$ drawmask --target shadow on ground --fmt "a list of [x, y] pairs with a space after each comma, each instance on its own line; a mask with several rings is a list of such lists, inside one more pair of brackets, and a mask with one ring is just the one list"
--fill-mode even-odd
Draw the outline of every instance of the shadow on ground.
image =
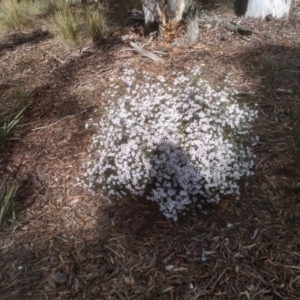
[[[245, 75], [255, 79], [257, 83], [253, 90], [254, 94], [251, 100], [257, 102], [261, 115], [258, 126], [256, 128], [257, 133], [260, 138], [260, 150], [263, 154], [264, 158], [269, 157], [273, 162], [272, 168], [268, 170], [270, 176], [279, 176], [277, 183], [283, 185], [285, 181], [283, 177], [293, 180], [294, 187], [300, 179], [299, 160], [298, 161], [300, 150], [299, 146], [300, 120], [300, 90], [299, 86], [300, 72], [300, 63], [299, 46], [291, 47], [272, 45], [267, 45], [250, 49], [241, 55], [239, 59], [244, 69]], [[291, 188], [290, 184], [286, 183], [286, 189]]]
[[16, 48], [28, 43], [32, 44], [36, 44], [44, 40], [46, 40], [51, 38], [54, 36], [47, 31], [42, 30], [38, 29], [31, 32], [22, 32], [10, 34], [5, 40], [0, 43], [0, 57], [4, 55], [6, 49], [12, 51], [16, 49]]
[[[88, 141], [83, 130], [83, 125], [89, 113], [78, 118], [61, 120], [71, 115], [79, 114], [87, 108], [81, 98], [72, 92], [73, 84], [82, 70], [102, 57], [103, 52], [96, 50], [62, 64], [55, 59], [50, 62], [56, 67], [45, 83], [28, 91], [31, 107], [28, 118], [32, 120], [39, 120], [38, 127], [44, 127], [37, 136], [29, 130], [37, 128], [31, 125], [27, 133], [28, 144], [24, 145], [20, 142], [12, 147], [12, 153], [19, 147], [25, 155], [21, 165], [34, 177], [28, 177], [29, 182], [24, 186], [30, 196], [34, 192], [32, 187], [43, 187], [35, 197], [40, 199], [36, 209], [29, 211], [26, 221], [14, 235], [1, 230], [0, 264], [1, 268], [0, 295], [3, 299], [109, 299], [250, 299], [297, 299], [300, 295], [299, 253], [300, 235], [299, 167], [296, 163], [295, 154], [299, 149], [296, 142], [299, 126], [299, 49], [273, 45], [250, 48], [239, 55], [215, 58], [214, 64], [235, 65], [242, 71], [245, 79], [256, 83], [241, 101], [258, 103], [260, 118], [254, 129], [260, 137], [260, 142], [255, 150], [257, 154], [256, 176], [242, 183], [243, 195], [239, 201], [226, 198], [211, 208], [209, 215], [201, 214], [180, 219], [177, 223], [166, 220], [152, 202], [125, 199], [113, 206], [106, 206], [99, 195], [91, 196], [84, 191], [76, 181], [68, 178], [69, 173], [85, 158]], [[132, 229], [137, 220], [146, 225], [137, 233]], [[18, 157], [11, 155], [10, 159], [15, 163]], [[28, 197], [27, 193], [19, 195], [19, 199]], [[31, 164], [34, 160], [38, 161], [37, 167]], [[75, 186], [70, 194], [70, 185]], [[89, 108], [93, 108], [95, 103], [91, 103]]]

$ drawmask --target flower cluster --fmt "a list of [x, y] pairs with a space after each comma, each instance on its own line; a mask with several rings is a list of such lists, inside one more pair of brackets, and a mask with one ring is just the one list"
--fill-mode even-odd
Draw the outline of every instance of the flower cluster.
[[[245, 105], [241, 105], [233, 96], [234, 91], [228, 88], [216, 92], [207, 82], [201, 78], [199, 69], [190, 70], [189, 76], [182, 73], [174, 74], [173, 83], [168, 83], [165, 77], [159, 76], [155, 82], [147, 72], [140, 74], [138, 81], [133, 70], [125, 70], [119, 83], [112, 83], [105, 96], [111, 100], [100, 120], [95, 125], [97, 133], [94, 134], [88, 161], [85, 165], [85, 181], [91, 191], [101, 191], [109, 197], [123, 197], [127, 195], [144, 196], [149, 200], [157, 202], [162, 213], [168, 218], [177, 219], [179, 214], [192, 207], [199, 206], [204, 202], [218, 202], [222, 195], [239, 195], [239, 188], [237, 181], [243, 177], [252, 174], [253, 156], [250, 147], [245, 145], [243, 137], [251, 137], [251, 124], [257, 116], [257, 111]], [[252, 137], [252, 144], [256, 143], [258, 137]]]

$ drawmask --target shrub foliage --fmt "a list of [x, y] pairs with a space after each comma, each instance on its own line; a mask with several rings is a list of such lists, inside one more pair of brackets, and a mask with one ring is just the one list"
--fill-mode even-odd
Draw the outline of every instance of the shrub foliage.
[[96, 134], [94, 134], [88, 161], [85, 165], [85, 181], [91, 191], [100, 191], [111, 197], [121, 198], [127, 195], [141, 196], [158, 203], [160, 209], [167, 218], [177, 220], [178, 214], [207, 202], [218, 202], [222, 195], [239, 195], [238, 181], [243, 177], [252, 174], [253, 156], [249, 143], [244, 142], [245, 136], [254, 146], [258, 138], [251, 136], [251, 124], [257, 116], [257, 111], [245, 105], [240, 105], [233, 97], [234, 90], [229, 88], [219, 91], [214, 90], [207, 81], [201, 79], [199, 70], [195, 69], [188, 75], [181, 73], [174, 74], [173, 82], [168, 84], [163, 76], [159, 76], [157, 82], [146, 72], [136, 77], [133, 70], [125, 70], [120, 83], [112, 82], [110, 88], [105, 95], [110, 101], [105, 113], [95, 125]]

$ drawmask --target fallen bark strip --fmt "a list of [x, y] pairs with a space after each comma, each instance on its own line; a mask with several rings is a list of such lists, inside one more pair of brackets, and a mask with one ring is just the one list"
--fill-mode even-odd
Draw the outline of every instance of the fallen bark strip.
[[143, 56], [145, 56], [155, 61], [159, 62], [163, 62], [165, 61], [158, 56], [150, 52], [145, 50], [139, 46], [135, 43], [134, 42], [130, 42], [130, 45]]
[[235, 32], [241, 34], [243, 36], [248, 36], [252, 34], [252, 31], [250, 30], [248, 30], [240, 26], [234, 22], [230, 21], [232, 22], [224, 22], [223, 25], [225, 28], [233, 32]]

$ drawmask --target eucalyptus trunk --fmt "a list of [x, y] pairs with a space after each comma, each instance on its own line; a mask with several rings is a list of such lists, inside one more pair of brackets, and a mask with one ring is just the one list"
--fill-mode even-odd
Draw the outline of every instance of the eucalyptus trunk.
[[[150, 31], [158, 29], [159, 35], [167, 39], [172, 38], [177, 35], [178, 29], [184, 21], [186, 30], [185, 41], [186, 44], [192, 44], [198, 42], [199, 28], [198, 24], [199, 16], [195, 3], [200, 3], [200, 0], [141, 0], [143, 7], [145, 19], [145, 25]], [[243, 13], [246, 17], [263, 18], [270, 15], [276, 18], [280, 18], [288, 15], [292, 4], [292, 0], [235, 0], [237, 7], [242, 7]]]
[[187, 8], [191, 0], [163, 0], [159, 1], [155, 0], [142, 0], [143, 7], [145, 18], [145, 23], [146, 27], [151, 29], [152, 25], [158, 24], [159, 28], [159, 33], [166, 38], [169, 38], [175, 36], [178, 29], [183, 21], [183, 15]]
[[289, 14], [290, 8], [291, 8], [292, 0], [248, 0], [247, 9], [245, 15], [247, 17], [261, 18], [265, 18], [266, 16], [271, 15], [275, 18], [281, 18]]

